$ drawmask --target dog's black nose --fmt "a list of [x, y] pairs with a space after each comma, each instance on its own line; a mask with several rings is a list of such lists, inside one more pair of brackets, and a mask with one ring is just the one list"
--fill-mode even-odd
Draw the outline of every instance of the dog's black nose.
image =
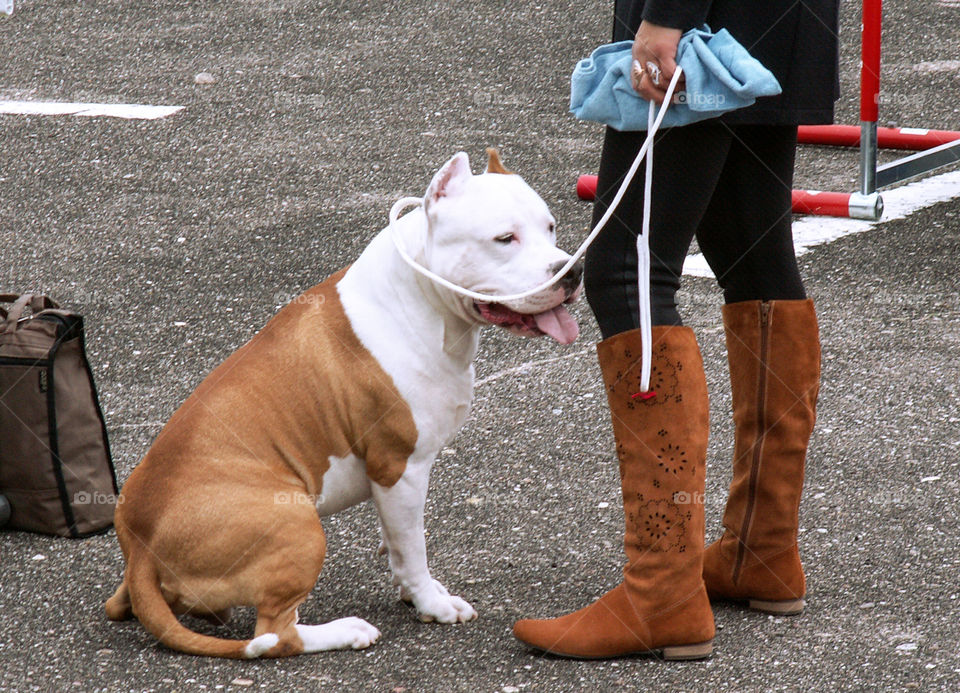
[[[576, 264], [559, 280], [558, 285], [570, 293], [580, 286], [583, 272], [583, 265], [582, 261]], [[555, 274], [563, 268], [566, 262], [560, 261], [551, 266], [550, 271], [550, 275]]]

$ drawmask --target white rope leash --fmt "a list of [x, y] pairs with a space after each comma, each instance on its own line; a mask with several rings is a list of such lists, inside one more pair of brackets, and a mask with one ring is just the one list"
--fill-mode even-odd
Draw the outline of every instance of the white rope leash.
[[[644, 201], [642, 213], [642, 232], [638, 234], [636, 243], [637, 248], [638, 301], [641, 336], [641, 375], [640, 392], [645, 393], [650, 391], [649, 383], [651, 372], [652, 350], [652, 314], [650, 302], [650, 264], [649, 237], [651, 210], [653, 158], [654, 147], [652, 141], [646, 158], [644, 188]], [[648, 132], [650, 132], [654, 122], [654, 105], [651, 101], [648, 112]]]
[[665, 115], [682, 72], [681, 68], [677, 66], [658, 111], [652, 101], [649, 106], [647, 136], [611, 203], [601, 218], [565, 265], [552, 277], [536, 287], [523, 292], [512, 294], [489, 294], [472, 291], [451, 282], [421, 265], [408, 254], [396, 232], [396, 221], [403, 210], [411, 206], [423, 206], [423, 198], [413, 197], [403, 197], [392, 205], [389, 215], [389, 228], [393, 242], [400, 256], [411, 268], [440, 285], [454, 292], [477, 301], [502, 303], [520, 300], [544, 291], [564, 276], [581, 258], [614, 213], [645, 156], [647, 160], [644, 187], [644, 198], [642, 232], [637, 236], [639, 305], [642, 348], [641, 392], [649, 391], [652, 334], [649, 283], [650, 262], [649, 255], [649, 231], [651, 198], [653, 141]]

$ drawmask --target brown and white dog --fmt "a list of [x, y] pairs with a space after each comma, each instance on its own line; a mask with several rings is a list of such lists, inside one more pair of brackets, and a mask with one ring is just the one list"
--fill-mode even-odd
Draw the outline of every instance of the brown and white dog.
[[[472, 396], [479, 327], [490, 322], [525, 336], [548, 334], [564, 344], [577, 338], [577, 325], [564, 306], [580, 294], [579, 267], [535, 298], [548, 308], [532, 315], [495, 303], [477, 303], [427, 280], [402, 261], [386, 229], [375, 237], [355, 263], [298, 297], [208, 376], [178, 409], [124, 485], [114, 521], [126, 564], [123, 583], [105, 605], [113, 621], [135, 617], [166, 646], [188, 653], [235, 658], [274, 657], [339, 648], [365, 648], [377, 640], [379, 631], [361, 618], [344, 618], [322, 625], [299, 625], [297, 609], [314, 587], [325, 556], [325, 538], [320, 518], [372, 498], [379, 516], [383, 543], [401, 598], [413, 604], [422, 620], [456, 624], [476, 618], [474, 608], [433, 580], [427, 567], [423, 514], [430, 470], [438, 450], [453, 437], [467, 416]], [[521, 178], [506, 171], [490, 149], [487, 172], [472, 176], [467, 155], [459, 152], [433, 177], [421, 208], [402, 217], [395, 226], [408, 252], [431, 271], [470, 290], [507, 295], [539, 286], [570, 258], [555, 246], [554, 220], [544, 202]], [[256, 606], [257, 618], [253, 640], [231, 640], [199, 634], [181, 624], [176, 615], [188, 613], [226, 621], [232, 606]]]

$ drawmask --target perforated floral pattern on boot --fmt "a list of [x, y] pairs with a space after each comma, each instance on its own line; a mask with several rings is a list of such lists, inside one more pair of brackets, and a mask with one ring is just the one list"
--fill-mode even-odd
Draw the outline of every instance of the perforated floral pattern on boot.
[[626, 370], [617, 370], [614, 381], [607, 386], [612, 395], [626, 398], [626, 407], [632, 410], [644, 405], [649, 406], [670, 401], [679, 403], [683, 400], [678, 390], [679, 373], [684, 369], [682, 363], [677, 362], [668, 357], [669, 350], [667, 344], [661, 343], [653, 347], [649, 390], [657, 394], [653, 398], [636, 397], [637, 394], [642, 392], [642, 358], [631, 349], [625, 349], [624, 357], [629, 360], [630, 365]]
[[685, 450], [681, 447], [668, 442], [667, 444], [661, 447], [657, 453], [658, 463], [658, 467], [665, 472], [674, 476], [678, 476], [690, 467]]
[[637, 495], [641, 502], [635, 511], [628, 512], [627, 518], [634, 530], [640, 548], [647, 551], [664, 552], [676, 549], [684, 550], [683, 541], [685, 530], [685, 513], [672, 501], [667, 499], [651, 500], [643, 502], [642, 495]]

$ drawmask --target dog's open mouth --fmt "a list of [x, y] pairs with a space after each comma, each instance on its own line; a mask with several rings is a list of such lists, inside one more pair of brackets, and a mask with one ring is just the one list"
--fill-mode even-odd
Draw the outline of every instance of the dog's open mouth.
[[489, 323], [505, 328], [518, 335], [531, 336], [549, 335], [561, 344], [569, 344], [575, 341], [579, 333], [579, 326], [563, 304], [538, 314], [525, 314], [514, 311], [502, 304], [475, 302], [474, 306], [483, 319]]

